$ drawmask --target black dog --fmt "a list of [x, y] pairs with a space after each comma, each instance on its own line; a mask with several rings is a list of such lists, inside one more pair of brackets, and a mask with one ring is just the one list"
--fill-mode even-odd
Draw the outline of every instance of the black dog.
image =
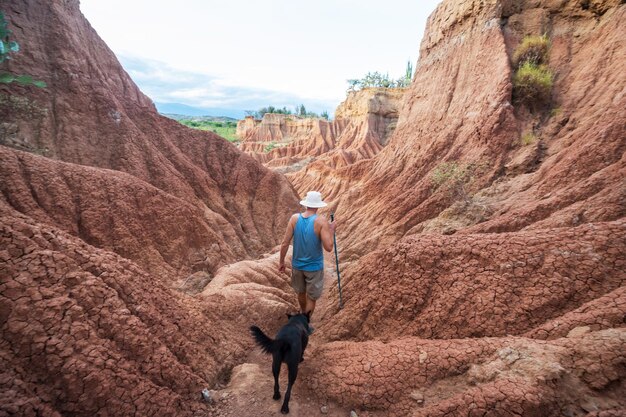
[[274, 341], [266, 335], [256, 326], [251, 326], [250, 329], [255, 340], [265, 353], [271, 353], [273, 357], [272, 368], [274, 379], [274, 392], [273, 399], [278, 401], [281, 397], [279, 386], [279, 375], [282, 362], [287, 363], [288, 369], [288, 385], [283, 404], [281, 408], [281, 413], [285, 414], [289, 413], [289, 402], [292, 387], [296, 380], [298, 369], [298, 364], [304, 360], [303, 356], [308, 342], [310, 313], [304, 314], [300, 313], [295, 315], [287, 314], [289, 319], [288, 323], [279, 330]]

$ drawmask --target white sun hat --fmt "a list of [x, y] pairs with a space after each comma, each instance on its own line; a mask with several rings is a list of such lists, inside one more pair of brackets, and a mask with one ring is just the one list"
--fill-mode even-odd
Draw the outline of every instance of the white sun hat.
[[308, 191], [305, 200], [300, 201], [300, 204], [306, 207], [313, 208], [320, 208], [328, 206], [322, 199], [320, 193], [316, 191]]

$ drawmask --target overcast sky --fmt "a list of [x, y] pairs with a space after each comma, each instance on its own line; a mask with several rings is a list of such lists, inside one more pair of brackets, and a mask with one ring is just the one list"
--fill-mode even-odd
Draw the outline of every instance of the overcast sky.
[[396, 78], [403, 74], [408, 60], [416, 61], [427, 18], [440, 1], [434, 0], [388, 0], [384, 1], [354, 0], [320, 0], [313, 2], [286, 0], [245, 1], [179, 0], [175, 2], [155, 0], [81, 0], [81, 10], [144, 92], [157, 102], [174, 102], [205, 108], [254, 109], [268, 105], [293, 107], [300, 103], [317, 112], [327, 110], [331, 113], [344, 97], [348, 78], [359, 78], [369, 71], [380, 71]]

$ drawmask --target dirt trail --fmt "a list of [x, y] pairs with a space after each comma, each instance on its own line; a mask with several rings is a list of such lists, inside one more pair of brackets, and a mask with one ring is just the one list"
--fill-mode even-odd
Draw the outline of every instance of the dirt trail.
[[[280, 408], [283, 400], [275, 401], [271, 398], [273, 393], [273, 379], [271, 371], [271, 356], [264, 354], [256, 347], [249, 354], [244, 362], [234, 368], [227, 386], [217, 391], [217, 401], [213, 410], [215, 416], [264, 417], [280, 415]], [[289, 416], [294, 417], [324, 416], [337, 417], [346, 417], [350, 415], [350, 409], [344, 409], [333, 403], [319, 398], [302, 382], [302, 366], [300, 374], [292, 391]], [[330, 297], [329, 292], [330, 288], [337, 285], [334, 254], [325, 254], [325, 280], [323, 294], [316, 307], [315, 315], [311, 324], [317, 329], [321, 323], [321, 317], [326, 317], [326, 309], [338, 303], [337, 299]], [[309, 345], [305, 354], [305, 362], [310, 355], [310, 351], [317, 346], [319, 338], [315, 333], [309, 338]], [[283, 395], [287, 385], [287, 367], [283, 365], [280, 376], [281, 395]], [[270, 335], [274, 335], [279, 328], [268, 328], [259, 322], [260, 327]], [[294, 293], [294, 311], [296, 311], [296, 298]], [[359, 417], [367, 416], [368, 414], [359, 413]], [[324, 405], [326, 413], [321, 412]]]

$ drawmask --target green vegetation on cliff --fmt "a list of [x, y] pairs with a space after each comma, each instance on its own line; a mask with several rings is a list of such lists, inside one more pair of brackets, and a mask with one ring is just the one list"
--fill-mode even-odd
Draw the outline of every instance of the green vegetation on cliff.
[[550, 102], [554, 78], [554, 72], [547, 66], [550, 44], [549, 39], [545, 36], [526, 36], [514, 52], [512, 59], [513, 65], [516, 70], [513, 77], [513, 96], [514, 100], [526, 105], [531, 108], [536, 108]]
[[516, 72], [513, 79], [514, 91], [514, 96], [516, 100], [532, 106], [533, 105], [548, 103], [550, 100], [553, 83], [553, 73], [546, 65], [539, 65], [529, 62], [525, 62]]
[[[0, 64], [11, 59], [11, 55], [19, 52], [20, 50], [19, 44], [10, 38], [12, 33], [8, 28], [8, 23], [5, 19], [4, 13], [0, 11]], [[46, 87], [46, 83], [42, 81], [36, 80], [30, 75], [24, 75], [2, 72], [0, 75], [0, 83], [9, 84], [15, 82], [24, 85], [33, 85], [42, 88]]]
[[368, 72], [362, 79], [351, 79], [347, 80], [349, 86], [347, 92], [356, 91], [366, 88], [405, 88], [409, 86], [412, 80], [413, 72], [413, 65], [409, 60], [405, 70], [405, 74], [397, 79], [390, 78], [388, 74], [382, 74], [377, 71], [375, 72]]
[[189, 116], [170, 114], [164, 115], [188, 127], [195, 129], [214, 132], [231, 142], [238, 142], [238, 139], [235, 134], [236, 132], [237, 120], [232, 118], [224, 117], [198, 116]]
[[257, 119], [262, 119], [265, 114], [276, 114], [293, 115], [297, 116], [301, 118], [323, 118], [327, 120], [329, 119], [329, 115], [327, 111], [324, 111], [320, 114], [311, 111], [307, 111], [305, 105], [301, 104], [296, 106], [293, 112], [285, 107], [279, 108], [272, 106], [263, 107], [256, 111], [250, 110], [245, 111], [246, 116], [251, 116]]
[[547, 62], [550, 43], [547, 35], [541, 36], [526, 36], [516, 49], [513, 55], [512, 60], [515, 67], [519, 67], [523, 62], [529, 62], [538, 65]]

